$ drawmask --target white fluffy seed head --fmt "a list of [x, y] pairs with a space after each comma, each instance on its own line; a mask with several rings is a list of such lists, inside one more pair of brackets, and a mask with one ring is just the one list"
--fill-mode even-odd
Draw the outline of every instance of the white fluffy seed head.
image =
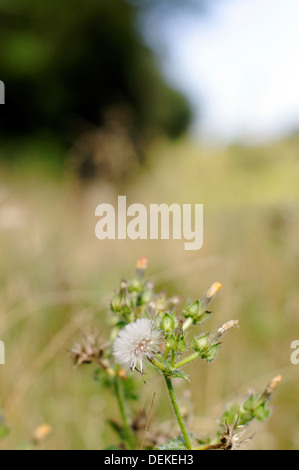
[[116, 363], [122, 365], [124, 368], [134, 370], [137, 365], [139, 370], [142, 374], [143, 368], [143, 362], [146, 358], [150, 359], [152, 357], [158, 352], [163, 336], [159, 330], [154, 329], [152, 321], [148, 319], [137, 319], [136, 321], [129, 324], [120, 330], [113, 344], [113, 354]]

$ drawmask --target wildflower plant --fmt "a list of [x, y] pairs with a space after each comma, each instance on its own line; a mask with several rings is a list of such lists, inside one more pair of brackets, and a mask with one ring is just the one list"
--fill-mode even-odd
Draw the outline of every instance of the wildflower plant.
[[[204, 332], [203, 326], [212, 313], [207, 307], [222, 287], [219, 282], [215, 282], [203, 297], [195, 301], [187, 300], [182, 308], [178, 308], [179, 296], [168, 298], [165, 293], [155, 293], [153, 283], [145, 279], [147, 260], [143, 258], [138, 261], [134, 277], [129, 281], [122, 280], [118, 290], [110, 301], [109, 319], [111, 330], [109, 341], [102, 345], [94, 335], [88, 335], [83, 338], [82, 344], [77, 343], [70, 349], [71, 357], [76, 366], [93, 362], [98, 366], [95, 376], [102, 384], [112, 390], [118, 404], [122, 421], [121, 425], [113, 421], [109, 422], [120, 438], [119, 447], [109, 447], [132, 450], [141, 448], [158, 449], [210, 450], [214, 449], [233, 450], [237, 448], [244, 442], [243, 435], [248, 424], [254, 420], [265, 421], [271, 413], [269, 402], [275, 388], [281, 380], [280, 376], [274, 378], [262, 393], [254, 393], [245, 398], [244, 403], [234, 403], [228, 406], [220, 420], [220, 428], [215, 438], [200, 438], [188, 430], [177, 400], [173, 383], [173, 379], [191, 380], [183, 370], [185, 366], [196, 360], [200, 359], [209, 363], [215, 360], [220, 348], [223, 337], [230, 330], [239, 326], [238, 320], [229, 320], [210, 333]], [[145, 416], [144, 409], [134, 419], [127, 403], [138, 398], [138, 388], [142, 381], [138, 380], [138, 374], [143, 376], [149, 364], [155, 372], [163, 376], [176, 419], [182, 434], [170, 440], [148, 431], [149, 417]], [[201, 333], [194, 336], [192, 330], [194, 326], [200, 327]], [[144, 447], [146, 432], [148, 437], [146, 447]]]

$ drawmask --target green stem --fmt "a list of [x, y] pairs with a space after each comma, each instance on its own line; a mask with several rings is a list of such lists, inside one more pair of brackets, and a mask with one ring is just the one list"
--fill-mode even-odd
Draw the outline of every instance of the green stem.
[[177, 369], [183, 366], [184, 366], [189, 363], [198, 358], [201, 355], [197, 352], [194, 352], [194, 353], [188, 356], [182, 360], [175, 364], [175, 368]]
[[165, 378], [170, 398], [176, 417], [182, 433], [187, 449], [190, 450], [192, 449], [192, 445], [182, 416], [177, 402], [171, 379], [169, 377], [165, 376]]
[[156, 367], [162, 372], [164, 373], [164, 374], [168, 372], [168, 371], [165, 366], [161, 363], [154, 357], [153, 357], [149, 359], [152, 364]]
[[123, 389], [120, 380], [121, 380], [118, 374], [118, 366], [116, 366], [115, 371], [115, 381], [114, 379], [116, 397], [118, 402], [119, 407], [123, 423], [124, 431], [126, 437], [126, 441], [130, 450], [134, 450], [134, 438], [132, 432], [132, 430], [129, 423], [128, 413], [126, 404]]
[[171, 365], [173, 369], [175, 366], [175, 359], [176, 359], [175, 355], [175, 351], [173, 350], [172, 350]]

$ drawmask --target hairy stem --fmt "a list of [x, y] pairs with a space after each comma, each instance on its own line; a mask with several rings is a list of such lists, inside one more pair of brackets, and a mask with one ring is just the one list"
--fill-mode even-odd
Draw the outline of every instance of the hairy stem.
[[190, 450], [192, 449], [192, 446], [189, 435], [186, 428], [183, 418], [179, 409], [172, 382], [170, 378], [166, 376], [165, 377], [165, 378], [170, 398], [176, 417], [182, 433], [187, 449]]
[[197, 352], [194, 352], [194, 353], [188, 356], [177, 363], [175, 364], [175, 368], [177, 369], [183, 366], [184, 366], [189, 363], [198, 358], [201, 355]]
[[150, 359], [149, 357], [149, 361], [162, 372], [164, 373], [164, 374], [168, 372], [168, 371], [165, 366], [154, 357], [151, 357]]
[[115, 371], [115, 377], [114, 382], [115, 388], [115, 392], [119, 407], [123, 424], [124, 431], [126, 439], [126, 442], [130, 450], [134, 450], [134, 439], [131, 427], [130, 428], [128, 413], [123, 390], [120, 378], [118, 372], [118, 366], [116, 366]]

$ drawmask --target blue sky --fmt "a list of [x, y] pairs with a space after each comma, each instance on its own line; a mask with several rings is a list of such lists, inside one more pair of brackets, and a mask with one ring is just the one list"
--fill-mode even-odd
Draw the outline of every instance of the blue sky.
[[251, 142], [262, 141], [280, 137], [299, 127], [299, 0], [223, 0], [215, 3], [208, 15], [201, 17], [184, 15], [163, 19], [149, 36], [151, 41], [160, 47], [164, 72], [170, 82], [184, 90], [192, 103], [196, 113], [193, 134], [198, 137], [228, 142], [241, 139]]

